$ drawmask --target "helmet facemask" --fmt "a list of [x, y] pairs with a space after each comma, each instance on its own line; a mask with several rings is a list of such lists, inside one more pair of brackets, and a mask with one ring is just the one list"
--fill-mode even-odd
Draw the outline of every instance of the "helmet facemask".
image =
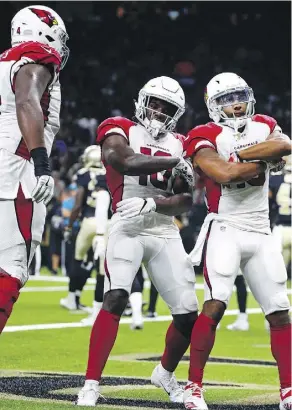
[[[209, 112], [211, 118], [218, 124], [221, 120], [227, 125], [233, 128], [237, 133], [240, 128], [246, 125], [246, 121], [254, 115], [256, 102], [254, 97], [253, 90], [249, 87], [234, 87], [217, 94], [212, 97], [207, 101], [207, 105]], [[237, 118], [233, 113], [233, 117], [229, 117], [223, 110], [224, 107], [235, 105], [241, 103], [246, 103], [247, 105], [245, 115]]]
[[[174, 130], [179, 119], [183, 114], [185, 110], [181, 107], [177, 105], [174, 101], [168, 99], [164, 96], [152, 95], [148, 93], [143, 90], [141, 90], [138, 98], [138, 102], [135, 102], [136, 111], [135, 112], [135, 116], [139, 122], [143, 125], [154, 139], [158, 139], [165, 134]], [[153, 100], [159, 100], [164, 102], [166, 106], [165, 112], [158, 111], [153, 108], [149, 106]]]

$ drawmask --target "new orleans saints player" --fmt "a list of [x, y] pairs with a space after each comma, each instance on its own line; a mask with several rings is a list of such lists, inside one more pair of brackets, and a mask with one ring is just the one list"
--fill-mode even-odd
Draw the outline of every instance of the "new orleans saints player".
[[74, 207], [71, 214], [68, 226], [65, 229], [64, 236], [65, 240], [69, 241], [72, 234], [72, 227], [74, 222], [79, 216], [82, 220], [80, 230], [76, 239], [74, 260], [72, 264], [72, 268], [69, 274], [70, 279], [69, 286], [69, 293], [67, 297], [60, 300], [61, 306], [70, 310], [74, 310], [82, 308], [80, 301], [80, 294], [92, 270], [93, 263], [87, 263], [87, 258], [88, 252], [92, 249], [93, 241], [94, 240], [95, 245], [101, 247], [104, 242], [104, 228], [99, 233], [99, 225], [105, 226], [100, 220], [97, 210], [106, 208], [108, 210], [110, 202], [110, 197], [107, 188], [105, 174], [105, 170], [101, 162], [101, 152], [100, 147], [94, 145], [87, 148], [82, 156], [83, 166], [77, 173], [75, 178], [78, 188]]

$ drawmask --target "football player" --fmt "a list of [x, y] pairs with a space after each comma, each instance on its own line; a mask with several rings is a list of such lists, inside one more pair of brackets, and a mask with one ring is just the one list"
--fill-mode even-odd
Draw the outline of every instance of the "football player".
[[84, 152], [82, 159], [84, 166], [77, 173], [75, 181], [78, 187], [74, 207], [71, 213], [68, 226], [65, 229], [64, 240], [69, 240], [72, 233], [72, 227], [75, 220], [80, 216], [82, 223], [76, 239], [75, 248], [75, 255], [71, 270], [69, 274], [70, 279], [69, 284], [69, 293], [67, 297], [60, 300], [60, 305], [70, 310], [82, 309], [83, 305], [80, 302], [80, 296], [93, 267], [93, 263], [86, 265], [86, 259], [89, 251], [92, 247], [94, 239], [95, 253], [100, 249], [105, 247], [104, 240], [108, 218], [108, 213], [110, 202], [110, 196], [107, 190], [107, 186], [105, 176], [105, 169], [102, 164], [101, 159], [101, 150], [99, 146], [94, 145], [88, 147]]
[[63, 20], [54, 10], [44, 6], [23, 7], [13, 18], [11, 24], [11, 47], [0, 55], [0, 164], [0, 213], [2, 234], [0, 240], [0, 334], [3, 329], [19, 296], [20, 289], [26, 282], [29, 276], [28, 269], [37, 247], [41, 242], [46, 213], [46, 206], [53, 196], [54, 184], [49, 165], [49, 159], [54, 138], [59, 128], [59, 119], [61, 99], [59, 77], [60, 71], [66, 63], [69, 53], [66, 43], [68, 37]]
[[[88, 365], [85, 384], [78, 396], [77, 405], [94, 406], [100, 396], [99, 385], [103, 369], [116, 339], [120, 318], [127, 304], [133, 281], [143, 259], [145, 268], [158, 291], [171, 310], [173, 320], [166, 334], [166, 347], [160, 364], [155, 368], [151, 378], [153, 384], [164, 388], [173, 402], [182, 402], [182, 389], [178, 384], [173, 373], [189, 345], [192, 326], [197, 317], [197, 300], [194, 289], [195, 279], [192, 265], [183, 247], [178, 228], [174, 222], [173, 216], [184, 212], [192, 206], [192, 196], [187, 192], [194, 184], [192, 167], [182, 158], [184, 137], [174, 131], [178, 120], [185, 111], [185, 95], [177, 81], [167, 77], [159, 77], [151, 80], [140, 90], [135, 113], [135, 121], [120, 117], [108, 118], [99, 125], [97, 133], [97, 142], [102, 146], [102, 158], [106, 168], [107, 183], [111, 193], [113, 214], [110, 224], [105, 263], [105, 291], [103, 305], [92, 329], [90, 341]], [[175, 189], [176, 193], [180, 189], [184, 193], [172, 195]]]
[[264, 115], [254, 115], [255, 101], [253, 91], [241, 77], [233, 73], [222, 73], [214, 77], [207, 85], [205, 100], [212, 122], [196, 127], [189, 132], [186, 142], [186, 152], [199, 172], [207, 176], [205, 183], [208, 208], [209, 213], [204, 222], [194, 249], [190, 255], [194, 264], [199, 264], [204, 253], [205, 301], [202, 311], [194, 326], [191, 339], [189, 380], [185, 389], [184, 398], [185, 408], [206, 410], [207, 406], [203, 397], [202, 384], [204, 367], [214, 344], [216, 328], [224, 313], [232, 293], [235, 278], [240, 268], [255, 298], [260, 305], [270, 325], [271, 349], [278, 366], [281, 386], [280, 397], [280, 410], [291, 409], [292, 404], [291, 389], [291, 325], [289, 317], [289, 301], [286, 290], [287, 273], [281, 253], [275, 243], [270, 227], [268, 202], [269, 170], [283, 168], [282, 156], [291, 154], [291, 142], [288, 137], [283, 135], [275, 119]]

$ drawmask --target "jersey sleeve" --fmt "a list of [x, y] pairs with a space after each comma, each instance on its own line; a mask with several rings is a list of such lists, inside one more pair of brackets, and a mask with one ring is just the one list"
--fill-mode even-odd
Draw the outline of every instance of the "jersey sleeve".
[[15, 91], [15, 83], [16, 75], [22, 66], [29, 64], [37, 64], [46, 66], [50, 71], [53, 77], [54, 81], [59, 72], [61, 63], [61, 58], [57, 51], [49, 46], [35, 42], [28, 42], [21, 45], [11, 49], [10, 54], [6, 57], [9, 57], [9, 60], [16, 60], [11, 67], [10, 74], [10, 80], [13, 92]]
[[188, 134], [185, 140], [184, 145], [184, 152], [187, 157], [193, 157], [200, 149], [205, 148], [210, 148], [217, 151], [217, 145], [216, 140], [217, 136], [222, 132], [222, 128], [214, 123], [209, 123], [207, 124], [198, 126], [191, 130]]
[[257, 114], [255, 115], [254, 115], [252, 119], [253, 121], [258, 122], [265, 124], [269, 127], [270, 133], [271, 133], [276, 130], [282, 131], [281, 130], [281, 128], [277, 125], [277, 121], [272, 117], [265, 115]]
[[128, 142], [129, 140], [129, 131], [131, 127], [135, 125], [135, 123], [134, 122], [122, 117], [113, 117], [107, 119], [100, 124], [97, 130], [97, 144], [102, 144], [107, 137], [111, 135], [116, 134], [123, 136]]

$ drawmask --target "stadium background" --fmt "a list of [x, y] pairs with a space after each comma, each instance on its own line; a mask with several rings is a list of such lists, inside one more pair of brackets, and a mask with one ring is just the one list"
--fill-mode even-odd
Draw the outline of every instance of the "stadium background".
[[[81, 154], [87, 146], [94, 143], [96, 126], [108, 116], [121, 115], [132, 118], [135, 99], [139, 90], [147, 80], [155, 76], [168, 75], [178, 80], [186, 93], [187, 110], [177, 129], [184, 133], [194, 126], [209, 120], [203, 97], [205, 87], [211, 76], [223, 71], [235, 72], [241, 75], [254, 90], [257, 112], [275, 117], [286, 133], [290, 135], [291, 115], [291, 3], [282, 1], [260, 2], [183, 2], [97, 2], [47, 2], [41, 3], [56, 10], [64, 20], [70, 37], [68, 44], [71, 51], [69, 61], [61, 74], [62, 96], [61, 129], [56, 139], [51, 160], [56, 184], [55, 197], [50, 206], [42, 248], [45, 272], [52, 271], [52, 251], [55, 247], [55, 237], [51, 233], [53, 216], [57, 214], [63, 200], [72, 194], [70, 185]], [[217, 382], [250, 383], [241, 394], [228, 383], [223, 392], [211, 388], [210, 401], [216, 403], [231, 400], [228, 410], [239, 400], [250, 404], [246, 397], [254, 393], [251, 383], [258, 383], [255, 403], [262, 409], [275, 408], [262, 406], [261, 394], [270, 397], [267, 403], [276, 403], [276, 392], [277, 376], [268, 346], [268, 337], [263, 325], [263, 316], [251, 316], [251, 332], [231, 335], [221, 329], [213, 355], [232, 358], [237, 364], [210, 366], [206, 378]], [[65, 329], [45, 330], [17, 333], [4, 333], [1, 342], [3, 349], [10, 352], [0, 361], [0, 368], [8, 370], [15, 376], [14, 370], [84, 372], [89, 329]], [[122, 327], [113, 359], [106, 369], [106, 374], [125, 376], [149, 377], [153, 366], [151, 362], [134, 362], [131, 353], [154, 356], [162, 351], [164, 333], [168, 323], [147, 323], [142, 334], [131, 336], [128, 329]], [[74, 322], [77, 318], [59, 310], [59, 299], [63, 294], [56, 292], [24, 293], [9, 324], [13, 327], [58, 322]], [[181, 232], [186, 249], [190, 250], [205, 213], [202, 191], [199, 186], [195, 194], [193, 211], [182, 219], [184, 227]], [[0, 51], [10, 48], [10, 20], [20, 8], [40, 2], [11, 2], [0, 2]], [[22, 376], [17, 373], [19, 380], [9, 393], [33, 397], [53, 397], [48, 394], [32, 390], [26, 394]], [[165, 399], [162, 393], [140, 390], [136, 385], [135, 396], [145, 399]], [[2, 400], [0, 409], [42, 408], [32, 403], [26, 408], [22, 403]], [[247, 360], [261, 359], [266, 367], [260, 369], [260, 363], [239, 369], [235, 357]], [[119, 392], [106, 392], [107, 396], [114, 397], [112, 404], [127, 404], [114, 400], [132, 398], [134, 391], [129, 391], [126, 398]], [[28, 284], [29, 287], [56, 286], [60, 283], [35, 281]], [[7, 372], [0, 379], [0, 392], [7, 392]], [[159, 299], [158, 313], [165, 316], [168, 312]], [[179, 378], [186, 379], [186, 366], [177, 370]], [[74, 387], [81, 381], [70, 381], [61, 388]], [[253, 298], [249, 297], [249, 308], [259, 308]], [[46, 403], [45, 409], [68, 407]], [[85, 291], [85, 301], [92, 301], [92, 292]], [[236, 301], [234, 297], [229, 308], [236, 309]], [[67, 390], [62, 399], [71, 400]], [[256, 350], [251, 346], [266, 346]], [[116, 359], [128, 354], [127, 359]], [[57, 358], [54, 365], [51, 357]], [[27, 352], [23, 356], [23, 345]], [[203, 294], [199, 291], [200, 301]], [[40, 356], [34, 353], [40, 351]]]

